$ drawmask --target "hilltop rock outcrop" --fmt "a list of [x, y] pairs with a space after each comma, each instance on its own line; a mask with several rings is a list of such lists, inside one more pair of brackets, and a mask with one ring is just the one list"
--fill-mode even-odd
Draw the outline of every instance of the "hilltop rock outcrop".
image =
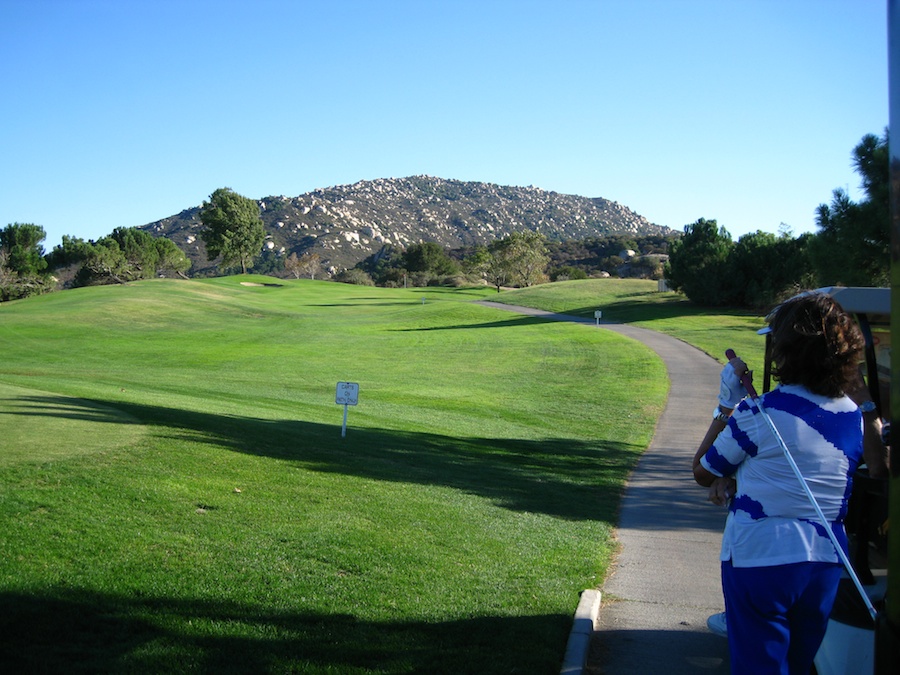
[[[295, 197], [271, 196], [259, 200], [261, 215], [268, 234], [264, 250], [275, 256], [318, 252], [325, 268], [333, 272], [348, 268], [388, 245], [403, 248], [414, 242], [434, 241], [449, 249], [487, 243], [515, 231], [534, 230], [553, 240], [561, 241], [616, 234], [648, 235], [673, 233], [671, 229], [653, 224], [627, 207], [609, 200], [562, 194], [533, 187], [509, 187], [489, 183], [456, 181], [427, 176], [362, 181], [349, 185], [318, 189]], [[172, 239], [192, 259], [194, 274], [211, 272], [216, 263], [208, 261], [200, 234], [199, 206], [141, 227], [154, 235]]]

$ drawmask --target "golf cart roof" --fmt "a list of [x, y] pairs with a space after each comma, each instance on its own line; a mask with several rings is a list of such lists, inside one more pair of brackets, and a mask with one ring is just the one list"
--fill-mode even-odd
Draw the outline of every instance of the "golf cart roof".
[[818, 291], [826, 293], [841, 305], [845, 311], [853, 313], [861, 313], [875, 315], [890, 315], [890, 288], [872, 287], [848, 287], [834, 286], [817, 289]]

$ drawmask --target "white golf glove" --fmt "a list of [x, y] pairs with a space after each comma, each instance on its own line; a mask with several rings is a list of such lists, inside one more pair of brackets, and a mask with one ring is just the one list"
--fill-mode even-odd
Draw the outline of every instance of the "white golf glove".
[[719, 405], [723, 408], [734, 409], [748, 393], [731, 363], [729, 363], [722, 369], [721, 376], [720, 390], [718, 398]]

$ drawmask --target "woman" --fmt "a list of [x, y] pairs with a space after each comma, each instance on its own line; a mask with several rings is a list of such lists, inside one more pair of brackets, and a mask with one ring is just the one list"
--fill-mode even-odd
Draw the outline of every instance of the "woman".
[[[716, 418], [694, 459], [694, 477], [699, 484], [734, 491], [722, 541], [721, 562], [732, 673], [808, 675], [824, 635], [841, 574], [840, 558], [776, 439], [738, 381], [747, 366], [735, 358], [724, 368]], [[847, 544], [843, 523], [851, 488], [851, 477], [863, 457], [862, 414], [846, 393], [853, 385], [864, 341], [852, 318], [827, 294], [811, 293], [792, 298], [778, 308], [770, 320], [773, 372], [780, 384], [762, 397], [763, 407], [775, 424], [845, 552]]]

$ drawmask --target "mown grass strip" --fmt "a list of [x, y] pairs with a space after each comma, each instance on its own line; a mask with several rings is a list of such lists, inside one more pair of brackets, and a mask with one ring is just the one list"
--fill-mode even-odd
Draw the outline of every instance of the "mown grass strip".
[[732, 348], [753, 368], [762, 371], [765, 345], [764, 338], [756, 334], [757, 330], [765, 325], [764, 317], [750, 311], [725, 308], [706, 308], [695, 305], [680, 294], [672, 292], [658, 292], [656, 281], [633, 279], [598, 279], [553, 283], [505, 292], [492, 300], [593, 319], [595, 310], [602, 311], [602, 320], [637, 325], [671, 335], [699, 348], [714, 358], [724, 363], [726, 349]]

